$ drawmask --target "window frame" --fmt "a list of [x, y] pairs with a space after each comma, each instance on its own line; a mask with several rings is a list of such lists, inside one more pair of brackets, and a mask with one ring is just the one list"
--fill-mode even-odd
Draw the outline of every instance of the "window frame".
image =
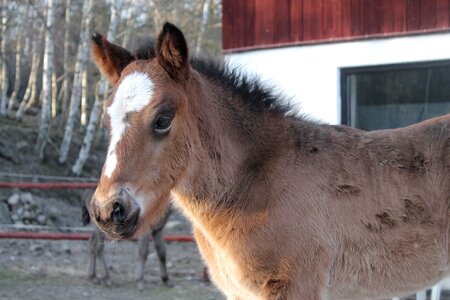
[[367, 73], [374, 73], [386, 71], [400, 70], [423, 69], [433, 67], [439, 67], [446, 66], [450, 67], [450, 59], [443, 60], [420, 61], [416, 62], [406, 62], [389, 64], [379, 65], [360, 66], [354, 67], [346, 67], [340, 68], [340, 86], [341, 90], [340, 94], [341, 98], [341, 124], [354, 127], [350, 123], [351, 114], [350, 91], [349, 86], [350, 82], [348, 79], [350, 75], [355, 75]]

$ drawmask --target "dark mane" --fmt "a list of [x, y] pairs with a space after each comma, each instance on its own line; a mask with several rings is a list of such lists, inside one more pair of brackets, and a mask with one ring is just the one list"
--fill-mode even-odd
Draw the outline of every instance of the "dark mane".
[[[288, 114], [294, 111], [293, 107], [290, 103], [289, 99], [283, 96], [279, 93], [274, 92], [272, 87], [261, 82], [259, 78], [255, 76], [248, 76], [238, 68], [234, 68], [225, 63], [213, 58], [195, 57], [190, 57], [190, 63], [193, 68], [212, 82], [218, 84], [233, 95], [242, 100], [245, 105], [252, 111], [258, 112], [269, 111], [278, 114]], [[138, 48], [134, 52], [134, 56], [138, 59], [150, 59], [155, 57], [155, 39], [147, 39], [138, 42]]]
[[213, 58], [207, 58], [191, 57], [190, 62], [192, 67], [211, 81], [221, 86], [241, 100], [251, 110], [256, 112], [269, 111], [279, 114], [287, 114], [293, 110], [292, 106], [289, 102], [289, 99], [284, 97], [278, 93], [274, 92], [272, 87], [261, 82], [259, 78], [255, 76], [248, 76], [238, 68], [234, 68]]
[[134, 42], [134, 49], [133, 54], [135, 58], [139, 60], [142, 59], [144, 60], [153, 58], [156, 56], [155, 52], [156, 40], [153, 38], [148, 38], [144, 39], [139, 39]]

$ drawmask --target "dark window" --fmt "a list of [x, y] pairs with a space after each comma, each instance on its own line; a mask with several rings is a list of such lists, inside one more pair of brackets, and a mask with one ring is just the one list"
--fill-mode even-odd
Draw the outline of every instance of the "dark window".
[[370, 130], [403, 127], [433, 117], [450, 113], [450, 61], [438, 61], [434, 62], [382, 66], [341, 69], [342, 123], [359, 129]]

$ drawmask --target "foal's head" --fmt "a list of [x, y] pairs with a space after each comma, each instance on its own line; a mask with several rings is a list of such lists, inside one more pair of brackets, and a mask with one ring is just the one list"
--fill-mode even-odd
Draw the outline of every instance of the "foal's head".
[[143, 58], [109, 42], [99, 34], [93, 34], [92, 52], [95, 62], [114, 87], [114, 92], [108, 100], [105, 117], [105, 122], [110, 134], [110, 142], [105, 163], [97, 189], [91, 201], [91, 213], [99, 228], [112, 238], [125, 238], [133, 236], [137, 232], [147, 229], [160, 217], [167, 207], [170, 191], [182, 173], [186, 171], [191, 144], [188, 138], [192, 127], [189, 117], [187, 102], [196, 99], [195, 90], [188, 87], [194, 75], [189, 66], [187, 46], [181, 30], [166, 22], [158, 38], [156, 45], [148, 50], [148, 55]]

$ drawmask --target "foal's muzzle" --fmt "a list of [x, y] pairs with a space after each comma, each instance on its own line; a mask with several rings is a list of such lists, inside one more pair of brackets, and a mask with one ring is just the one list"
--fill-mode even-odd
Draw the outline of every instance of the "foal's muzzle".
[[118, 194], [111, 197], [102, 202], [94, 196], [91, 200], [91, 215], [100, 230], [106, 234], [109, 238], [116, 239], [123, 239], [132, 237], [136, 231], [139, 217], [140, 210], [139, 207], [132, 198], [125, 190], [121, 190]]

